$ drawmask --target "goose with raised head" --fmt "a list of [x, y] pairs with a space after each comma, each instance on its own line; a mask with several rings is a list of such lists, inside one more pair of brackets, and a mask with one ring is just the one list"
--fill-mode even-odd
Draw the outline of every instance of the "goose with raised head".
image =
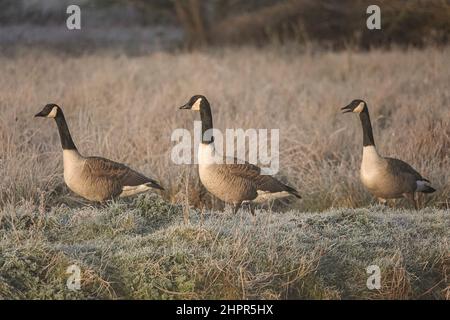
[[300, 199], [301, 197], [298, 192], [293, 188], [286, 185], [269, 175], [265, 175], [261, 174], [261, 169], [257, 166], [244, 161], [239, 161], [235, 158], [225, 157], [217, 152], [214, 145], [214, 138], [212, 135], [213, 124], [210, 104], [204, 95], [195, 95], [184, 105], [179, 109], [186, 109], [196, 111], [200, 113], [202, 128], [202, 132], [201, 143], [198, 150], [199, 176], [202, 183], [209, 192], [226, 203], [233, 204], [235, 214], [243, 203], [249, 203], [252, 214], [254, 214], [254, 208], [252, 204], [257, 204], [285, 197], [292, 195]]
[[163, 190], [159, 183], [131, 169], [123, 164], [99, 157], [85, 157], [80, 154], [73, 141], [62, 110], [57, 104], [48, 104], [34, 117], [40, 117], [53, 118], [56, 122], [60, 137], [63, 152], [64, 174], [64, 180], [70, 190], [82, 197], [90, 201], [103, 202], [107, 200], [119, 197], [126, 197], [145, 192], [153, 188]]
[[344, 113], [352, 112], [359, 114], [363, 133], [363, 153], [360, 171], [360, 177], [365, 188], [381, 202], [386, 203], [387, 199], [392, 199], [404, 197], [412, 202], [417, 210], [418, 202], [415, 196], [417, 192], [426, 193], [432, 193], [436, 191], [431, 185], [429, 180], [425, 179], [417, 171], [404, 161], [395, 158], [383, 157], [379, 154], [375, 146], [368, 107], [365, 101], [358, 99], [353, 101], [342, 109]]

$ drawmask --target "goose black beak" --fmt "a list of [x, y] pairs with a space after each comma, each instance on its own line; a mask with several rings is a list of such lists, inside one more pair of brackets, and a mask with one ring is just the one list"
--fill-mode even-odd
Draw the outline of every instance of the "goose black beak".
[[178, 108], [180, 109], [191, 109], [191, 105], [190, 107], [189, 103], [188, 103], [180, 107]]
[[342, 110], [344, 111], [341, 113], [345, 114], [343, 113], [348, 113], [353, 111], [351, 105], [348, 105], [340, 109]]
[[44, 113], [43, 112], [42, 110], [41, 112], [40, 112], [34, 115], [36, 116], [33, 117], [45, 117]]

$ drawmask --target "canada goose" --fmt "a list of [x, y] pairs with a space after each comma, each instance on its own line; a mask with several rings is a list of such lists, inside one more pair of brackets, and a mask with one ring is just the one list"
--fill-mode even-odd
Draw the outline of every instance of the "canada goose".
[[110, 199], [118, 197], [125, 197], [148, 191], [152, 188], [164, 190], [156, 181], [152, 180], [122, 164], [104, 158], [96, 157], [84, 157], [78, 151], [73, 141], [66, 122], [62, 109], [56, 104], [48, 104], [34, 117], [45, 117], [55, 119], [59, 133], [63, 151], [64, 173], [64, 180], [71, 191], [91, 201], [103, 202]]
[[179, 109], [188, 109], [200, 112], [202, 127], [202, 139], [198, 150], [199, 170], [199, 176], [202, 183], [208, 191], [223, 201], [231, 204], [235, 207], [233, 211], [235, 214], [243, 203], [250, 204], [251, 213], [254, 214], [254, 208], [251, 203], [260, 203], [292, 195], [301, 198], [296, 190], [282, 183], [271, 176], [261, 174], [261, 170], [258, 166], [248, 163], [238, 163], [238, 159], [229, 157], [225, 157], [216, 152], [214, 145], [214, 138], [211, 134], [213, 127], [211, 108], [209, 103], [205, 96], [199, 95], [195, 95], [184, 105]]
[[415, 196], [415, 192], [430, 193], [437, 191], [430, 185], [430, 181], [424, 178], [414, 169], [410, 165], [403, 161], [398, 159], [380, 156], [377, 151], [375, 145], [372, 130], [368, 107], [364, 100], [354, 100], [348, 105], [342, 108], [343, 113], [353, 112], [358, 113], [361, 121], [363, 132], [363, 154], [360, 172], [360, 177], [363, 184], [371, 194], [378, 198], [379, 202], [386, 203], [387, 199], [401, 198], [404, 197], [413, 202], [416, 209], [419, 207]]

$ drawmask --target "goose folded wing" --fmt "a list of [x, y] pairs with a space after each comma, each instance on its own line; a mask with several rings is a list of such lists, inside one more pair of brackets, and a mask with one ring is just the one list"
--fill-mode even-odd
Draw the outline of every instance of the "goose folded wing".
[[250, 181], [255, 187], [258, 190], [269, 192], [277, 192], [286, 191], [291, 192], [291, 188], [285, 185], [273, 177], [269, 175], [261, 175], [261, 169], [257, 166], [246, 162], [242, 164], [228, 164], [224, 165], [224, 169], [227, 170], [230, 175], [242, 178]]
[[153, 183], [154, 181], [135, 171], [131, 169], [125, 165], [104, 158], [98, 157], [90, 157], [86, 163], [85, 168], [89, 173], [92, 176], [98, 179], [113, 180], [123, 186], [136, 186], [148, 183]]
[[412, 176], [417, 180], [429, 181], [422, 177], [420, 173], [419, 173], [412, 167], [407, 163], [401, 160], [393, 158], [385, 158], [387, 161], [392, 174], [397, 175], [408, 175]]

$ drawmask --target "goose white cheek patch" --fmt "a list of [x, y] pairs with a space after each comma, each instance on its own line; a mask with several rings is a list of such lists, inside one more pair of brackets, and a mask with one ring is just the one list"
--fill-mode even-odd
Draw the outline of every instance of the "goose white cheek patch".
[[50, 118], [55, 118], [57, 114], [57, 109], [58, 111], [57, 107], [53, 107], [52, 111], [49, 113], [47, 117]]
[[202, 99], [203, 98], [199, 98], [192, 107], [192, 110], [197, 111], [201, 110], [200, 109], [200, 106]]
[[362, 112], [364, 108], [364, 104], [362, 101], [353, 111], [353, 112], [358, 113]]

